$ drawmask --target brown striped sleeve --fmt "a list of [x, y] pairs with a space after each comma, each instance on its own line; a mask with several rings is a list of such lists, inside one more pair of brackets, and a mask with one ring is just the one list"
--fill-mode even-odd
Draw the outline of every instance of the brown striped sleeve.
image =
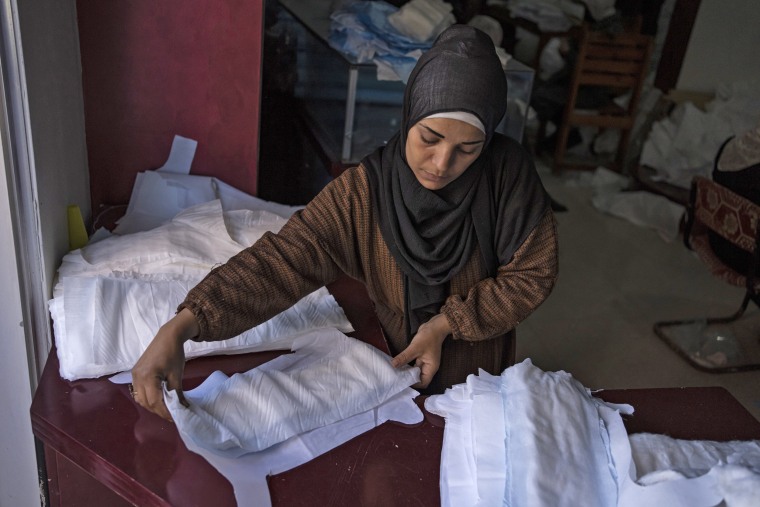
[[357, 276], [357, 228], [363, 225], [366, 213], [358, 213], [355, 208], [360, 197], [353, 190], [355, 183], [355, 171], [351, 170], [332, 182], [302, 210], [296, 213], [277, 234], [267, 233], [252, 246], [242, 251], [223, 265], [214, 269], [191, 291], [178, 309], [189, 308], [195, 316], [201, 329], [197, 341], [222, 340], [239, 334], [265, 321], [290, 307], [307, 294], [337, 278], [342, 271]]
[[500, 267], [495, 278], [486, 278], [473, 285], [464, 295], [454, 294], [448, 298], [441, 311], [448, 319], [452, 327], [454, 339], [473, 341], [488, 339], [505, 333], [514, 328], [540, 305], [552, 290], [558, 273], [558, 251], [556, 225], [556, 220], [550, 209], [519, 248], [509, 263]]

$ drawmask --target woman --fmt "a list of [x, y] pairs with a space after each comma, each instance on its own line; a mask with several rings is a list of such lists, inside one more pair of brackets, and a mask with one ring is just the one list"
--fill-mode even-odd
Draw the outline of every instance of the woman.
[[442, 33], [432, 48], [420, 58], [408, 81], [404, 98], [401, 131], [387, 143], [328, 185], [305, 209], [294, 215], [278, 234], [269, 234], [213, 271], [190, 292], [175, 317], [163, 326], [133, 369], [134, 397], [139, 404], [169, 419], [160, 385], [164, 379], [169, 389], [180, 389], [184, 360], [182, 345], [186, 340], [219, 340], [231, 337], [276, 315], [308, 293], [332, 281], [344, 273], [365, 283], [394, 356], [394, 367], [413, 362], [421, 369], [420, 389], [438, 392], [482, 368], [498, 375], [506, 366], [509, 343], [505, 336], [549, 295], [557, 274], [556, 224], [546, 195], [529, 157], [519, 144], [494, 132], [506, 109], [506, 79], [491, 40], [481, 31], [457, 24]]

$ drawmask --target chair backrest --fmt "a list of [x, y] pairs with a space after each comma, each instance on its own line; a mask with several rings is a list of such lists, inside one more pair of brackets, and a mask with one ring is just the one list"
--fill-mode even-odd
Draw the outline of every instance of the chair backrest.
[[700, 177], [695, 177], [692, 184], [692, 202], [690, 211], [693, 215], [693, 220], [703, 225], [737, 246], [751, 253], [755, 252], [758, 247], [760, 220], [760, 206], [708, 178]]
[[[618, 169], [622, 169], [631, 132], [634, 125], [644, 81], [647, 75], [652, 47], [652, 37], [644, 34], [629, 32], [613, 35], [584, 29], [580, 38], [578, 53], [574, 68], [555, 153], [555, 170], [568, 167], [592, 169], [597, 167], [599, 163], [565, 163], [565, 155], [568, 135], [570, 127], [583, 125], [601, 128], [620, 129], [621, 137], [618, 145], [615, 163]], [[596, 112], [576, 111], [580, 88], [601, 87], [617, 95], [631, 94], [626, 107], [621, 107], [612, 103]]]
[[[573, 80], [572, 92], [576, 93], [579, 86], [602, 86], [614, 89], [619, 88], [621, 92], [630, 91], [631, 97], [625, 113], [633, 113], [637, 108], [644, 80], [647, 73], [652, 44], [652, 38], [646, 35], [627, 32], [612, 36], [601, 32], [585, 31], [581, 39]], [[609, 126], [610, 119], [600, 119], [600, 126]]]

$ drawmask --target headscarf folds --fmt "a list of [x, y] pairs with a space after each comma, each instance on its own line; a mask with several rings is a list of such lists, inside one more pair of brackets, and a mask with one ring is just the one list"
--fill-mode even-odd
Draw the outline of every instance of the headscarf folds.
[[[548, 202], [532, 165], [527, 178], [516, 173], [526, 168], [515, 167], [514, 174], [502, 174], [510, 163], [503, 155], [508, 151], [518, 150], [518, 167], [524, 159], [515, 143], [494, 133], [506, 110], [507, 92], [506, 78], [491, 39], [481, 31], [465, 25], [454, 25], [441, 34], [430, 50], [421, 56], [410, 76], [405, 92], [402, 113], [401, 130], [383, 146], [365, 158], [362, 163], [367, 169], [373, 202], [384, 240], [404, 275], [404, 297], [408, 339], [413, 337], [420, 325], [439, 312], [449, 293], [449, 282], [465, 265], [478, 244], [489, 276], [495, 276], [498, 266], [508, 261], [543, 213]], [[463, 111], [475, 115], [485, 127], [486, 140], [480, 156], [463, 174], [440, 190], [432, 191], [421, 186], [405, 160], [406, 133], [419, 121], [433, 114], [448, 111]], [[512, 199], [507, 208], [515, 207], [517, 213], [510, 217], [496, 216], [505, 209], [502, 199]], [[521, 211], [523, 207], [532, 211], [527, 215]], [[511, 223], [518, 216], [521, 224]], [[498, 227], [510, 229], [497, 232]]]

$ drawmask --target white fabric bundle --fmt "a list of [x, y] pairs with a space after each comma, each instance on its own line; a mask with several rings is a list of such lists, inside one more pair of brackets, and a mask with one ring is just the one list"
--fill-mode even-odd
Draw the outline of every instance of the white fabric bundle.
[[426, 409], [446, 418], [441, 471], [441, 496], [443, 506], [508, 505], [528, 506], [532, 505], [561, 506], [565, 505], [606, 506], [615, 505], [616, 490], [606, 438], [600, 429], [598, 403], [568, 373], [544, 373], [527, 360], [504, 371], [500, 377], [481, 372], [442, 395], [429, 397], [425, 404]]
[[685, 102], [677, 105], [669, 116], [653, 123], [651, 130], [642, 148], [641, 164], [655, 169], [657, 179], [688, 189], [694, 176], [699, 175], [709, 177], [713, 168], [715, 156], [722, 143], [732, 135], [741, 135], [754, 127], [760, 114], [760, 83], [755, 80], [719, 85], [716, 91], [716, 98], [709, 102], [703, 111], [690, 102]]
[[[189, 409], [180, 403], [175, 391], [165, 391], [164, 398], [182, 439], [188, 449], [202, 456], [232, 483], [238, 505], [257, 506], [271, 505], [266, 476], [292, 469], [389, 420], [410, 424], [422, 422], [422, 413], [414, 402], [418, 391], [404, 386], [417, 382], [419, 375], [418, 367], [389, 371], [390, 359], [379, 352], [365, 350], [365, 345], [335, 332], [312, 332], [294, 343], [295, 354], [284, 356], [243, 374], [249, 376], [289, 377], [293, 383], [272, 383], [272, 390], [264, 392], [243, 392], [244, 404], [230, 391], [243, 386], [220, 372], [215, 372], [198, 387], [185, 393]], [[259, 452], [247, 452], [238, 446], [220, 450], [216, 444], [226, 439], [222, 434], [229, 429], [249, 436], [238, 440], [244, 442], [255, 432], [259, 433], [252, 441], [277, 440], [282, 437], [281, 424], [292, 427], [295, 418], [301, 428], [315, 426], [312, 430], [296, 434]], [[333, 358], [336, 349], [345, 349], [346, 359], [354, 366], [347, 369]], [[365, 390], [360, 386], [379, 380], [366, 372], [382, 370], [380, 382]], [[302, 410], [314, 396], [330, 402], [310, 405], [307, 410]], [[289, 418], [280, 408], [293, 412], [299, 406], [296, 417]], [[302, 389], [286, 389], [300, 380]], [[340, 419], [324, 426], [316, 426], [332, 419]], [[289, 375], [289, 370], [298, 370], [297, 374]], [[225, 429], [219, 428], [222, 418]], [[328, 362], [335, 367], [324, 368]], [[299, 358], [309, 364], [299, 364]]]
[[[591, 396], [589, 391], [565, 372], [544, 373], [527, 360], [506, 370], [498, 377], [482, 372], [438, 396], [432, 396], [424, 403], [427, 409], [446, 418], [441, 468], [441, 497], [443, 506], [508, 505], [533, 506], [593, 505], [627, 507], [657, 505], [692, 507], [712, 507], [724, 500], [728, 506], [760, 505], [760, 442], [685, 442], [654, 435], [635, 435], [630, 441], [619, 413], [632, 411], [630, 406], [608, 404]], [[637, 463], [646, 475], [638, 480]]]
[[390, 357], [368, 344], [348, 337], [336, 330], [325, 330], [306, 333], [291, 343], [295, 353], [283, 355], [263, 365], [241, 374], [237, 374], [198, 397], [186, 409], [173, 397], [167, 397], [167, 405], [178, 428], [199, 446], [221, 455], [232, 457], [263, 450], [296, 435], [343, 420], [376, 407], [419, 380], [419, 369], [408, 367], [397, 369], [391, 365]]
[[441, 0], [412, 0], [405, 4], [397, 11], [388, 16], [389, 23], [401, 33], [418, 41], [426, 41], [431, 40], [442, 32], [456, 21], [452, 13], [452, 5]]
[[[215, 200], [186, 209], [170, 221], [154, 229], [123, 236], [113, 236], [65, 255], [58, 273], [59, 279], [49, 306], [53, 320], [61, 377], [71, 380], [104, 375], [130, 369], [162, 324], [171, 318], [190, 288], [202, 279], [213, 266], [224, 262], [268, 231], [278, 231], [287, 219], [267, 211], [240, 210], [223, 213], [220, 201]], [[240, 353], [272, 347], [267, 342], [295, 336], [309, 329], [334, 327], [350, 333], [352, 327], [332, 296], [323, 287], [266, 323], [226, 341], [202, 343], [188, 342], [185, 347], [187, 357], [216, 353]]]

